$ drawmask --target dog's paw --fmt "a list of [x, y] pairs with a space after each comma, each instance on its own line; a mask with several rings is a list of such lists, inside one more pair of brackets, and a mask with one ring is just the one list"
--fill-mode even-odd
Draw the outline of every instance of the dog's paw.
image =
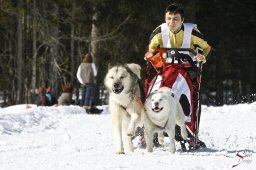
[[181, 129], [181, 135], [184, 140], [186, 140], [188, 138], [188, 134], [186, 128], [184, 127], [182, 128]]
[[171, 155], [172, 154], [175, 154], [175, 150], [170, 150]]
[[170, 146], [169, 148], [169, 152], [173, 154], [174, 154], [176, 150], [175, 147]]
[[162, 138], [160, 139], [158, 139], [159, 144], [162, 145], [163, 145], [164, 141], [164, 139]]
[[127, 132], [127, 136], [134, 136], [134, 132], [135, 134], [134, 130], [129, 129]]
[[182, 133], [181, 135], [184, 140], [188, 139], [188, 134], [186, 133]]
[[134, 148], [132, 147], [128, 149], [128, 153], [133, 153], [134, 152]]
[[125, 154], [125, 152], [123, 151], [119, 151], [121, 152], [116, 152], [116, 154]]
[[158, 133], [158, 141], [161, 146], [164, 142], [164, 134], [162, 133]]
[[147, 147], [147, 151], [149, 152], [153, 152], [153, 148], [149, 147]]
[[123, 152], [117, 152], [115, 153], [121, 155], [122, 154], [126, 154]]
[[127, 136], [128, 136], [132, 137], [133, 135], [133, 133], [129, 133], [128, 131]]
[[124, 149], [118, 149], [116, 152], [116, 154], [125, 154]]

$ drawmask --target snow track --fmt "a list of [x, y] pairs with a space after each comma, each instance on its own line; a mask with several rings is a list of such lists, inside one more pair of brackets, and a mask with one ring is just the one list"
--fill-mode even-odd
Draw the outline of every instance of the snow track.
[[[169, 169], [182, 170], [209, 170], [232, 169], [236, 170], [241, 169], [253, 170], [256, 166], [256, 103], [250, 104], [241, 104], [232, 106], [214, 107], [202, 106], [202, 112], [199, 136], [201, 140], [205, 142], [207, 148], [192, 152], [180, 152], [180, 148], [179, 143], [175, 143], [178, 151], [174, 154], [168, 153], [168, 138], [164, 143], [163, 147], [155, 148], [153, 152], [149, 153], [144, 149], [135, 149], [135, 153], [128, 153], [124, 155], [116, 155], [114, 151], [114, 143], [113, 139], [111, 117], [106, 106], [101, 106], [104, 110], [103, 114], [99, 115], [89, 115], [85, 113], [83, 109], [77, 106], [41, 107], [34, 106], [29, 109], [25, 109], [26, 105], [19, 105], [6, 108], [0, 108], [0, 170], [46, 170], [122, 170], [134, 169], [137, 170], [145, 169], [150, 170], [162, 169], [161, 170]], [[137, 137], [133, 142], [137, 144]], [[237, 165], [236, 167], [232, 168], [233, 165]]]

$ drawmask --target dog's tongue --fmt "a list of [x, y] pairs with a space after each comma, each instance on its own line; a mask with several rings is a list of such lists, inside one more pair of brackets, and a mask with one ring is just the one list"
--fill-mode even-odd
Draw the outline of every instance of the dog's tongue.
[[154, 112], [157, 112], [161, 109], [158, 107], [156, 107], [152, 109]]
[[156, 107], [154, 108], [151, 109], [156, 113], [160, 112], [163, 108]]
[[114, 93], [118, 94], [122, 92], [124, 88], [125, 87], [122, 87], [118, 88], [114, 88], [112, 89]]
[[115, 89], [117, 88], [113, 89], [113, 92], [116, 93], [120, 93], [120, 89]]

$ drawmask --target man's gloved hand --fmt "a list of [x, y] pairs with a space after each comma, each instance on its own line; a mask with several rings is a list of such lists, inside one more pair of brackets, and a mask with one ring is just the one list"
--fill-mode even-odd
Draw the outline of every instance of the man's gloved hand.
[[197, 62], [201, 62], [205, 63], [206, 61], [206, 57], [205, 56], [201, 54], [197, 54], [195, 57], [197, 61]]
[[153, 49], [152, 49], [146, 53], [145, 52], [144, 59], [145, 60], [146, 60], [152, 57], [158, 53], [158, 51], [156, 51]]
[[153, 52], [149, 51], [150, 52], [145, 53], [144, 58], [144, 60], [146, 60], [152, 57], [153, 57]]

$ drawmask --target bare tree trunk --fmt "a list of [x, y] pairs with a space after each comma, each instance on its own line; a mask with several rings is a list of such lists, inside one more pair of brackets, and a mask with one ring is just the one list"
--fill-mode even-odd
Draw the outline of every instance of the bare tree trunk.
[[[74, 39], [74, 35], [75, 31], [74, 33], [75, 30], [73, 22], [71, 22], [71, 34], [70, 49], [72, 51], [70, 51], [71, 71], [71, 82], [74, 86], [74, 80], [75, 70], [74, 65], [75, 67], [74, 58], [74, 43], [75, 43]], [[71, 13], [72, 21], [76, 20], [75, 19], [75, 14], [76, 6], [75, 2], [73, 3], [72, 4], [72, 11]]]
[[98, 27], [99, 25], [99, 19], [100, 11], [98, 9], [98, 3], [94, 3], [93, 9], [92, 22], [91, 36], [90, 51], [93, 57], [93, 60], [96, 65], [97, 69], [99, 65], [99, 59], [98, 61], [99, 53], [99, 41], [98, 41], [100, 34], [100, 28]]
[[[99, 19], [100, 12], [98, 8], [98, 3], [94, 3], [93, 8], [92, 21], [91, 38], [90, 51], [93, 57], [93, 61], [95, 64], [98, 71], [99, 63], [99, 59], [98, 61], [99, 55], [99, 41], [98, 41], [100, 34], [99, 22], [100, 22]], [[99, 88], [98, 77], [97, 79], [95, 91], [95, 104], [98, 104], [99, 102]]]
[[[79, 101], [80, 95], [80, 84], [76, 78], [76, 92], [75, 90], [76, 96], [76, 100]], [[79, 64], [81, 61], [81, 57], [80, 59], [81, 53], [81, 43], [79, 40], [77, 43], [77, 48], [76, 48], [78, 56], [79, 56]], [[80, 22], [78, 25], [77, 31], [77, 35], [80, 36], [81, 36], [81, 33], [82, 25]], [[78, 63], [76, 59], [76, 63], [78, 66]], [[76, 69], [78, 69], [77, 67]]]
[[[8, 104], [16, 104], [17, 92], [17, 88], [15, 88], [16, 86], [15, 80], [16, 78], [13, 74], [15, 74], [15, 69], [12, 74], [9, 73], [11, 76], [10, 83], [8, 89]], [[15, 48], [13, 43], [12, 40], [13, 40], [15, 35], [14, 30], [16, 29], [11, 29], [10, 32], [10, 36], [8, 42], [8, 50], [9, 60], [11, 64], [11, 67], [13, 67], [16, 63], [15, 59], [14, 61], [14, 57], [15, 55], [14, 56], [15, 51], [14, 48]], [[12, 28], [14, 28], [12, 24], [9, 26]]]
[[32, 79], [31, 83], [32, 93], [32, 101], [36, 101], [36, 76], [37, 60], [37, 47], [36, 42], [37, 38], [36, 33], [36, 0], [33, 0], [33, 29], [32, 35], [33, 37], [32, 52], [33, 56], [32, 61]]
[[[21, 11], [17, 17], [17, 52], [17, 92], [18, 102], [19, 104], [24, 103], [24, 98], [23, 89], [24, 91], [23, 82], [23, 78], [24, 78], [22, 73], [23, 73], [23, 39], [23, 33], [22, 24], [24, 17], [24, 13], [22, 12]], [[23, 0], [19, 0], [18, 3], [18, 8], [20, 8], [21, 9], [23, 5]]]
[[[52, 77], [50, 79], [50, 85], [52, 85], [54, 91], [53, 92], [54, 95], [57, 96], [58, 96], [59, 93], [58, 93], [60, 89], [59, 88], [59, 84], [60, 78], [59, 80], [60, 74], [59, 64], [60, 58], [59, 53], [58, 49], [59, 50], [58, 32], [59, 30], [58, 23], [54, 23], [51, 27], [50, 31], [51, 37], [51, 42], [50, 47], [51, 45], [50, 54], [50, 58], [51, 56], [50, 62], [51, 60], [51, 65], [50, 72], [49, 71], [48, 75], [52, 75]], [[55, 18], [56, 17], [58, 16], [59, 6], [58, 8], [57, 4], [53, 4], [53, 8], [52, 12]]]
[[[7, 93], [10, 89], [10, 87], [8, 87], [8, 84], [10, 84], [10, 80], [11, 80], [8, 76], [8, 69], [7, 69], [8, 67], [3, 68], [5, 69], [1, 69], [0, 74], [2, 73], [2, 75], [0, 79], [1, 83], [4, 80], [8, 82], [6, 82], [1, 84], [0, 87], [2, 87], [3, 91], [3, 93], [0, 93], [0, 94], [4, 95], [2, 96], [3, 98], [3, 105], [0, 105], [0, 107], [5, 106], [7, 106], [7, 100], [8, 98]], [[2, 56], [0, 56], [0, 64], [6, 64], [3, 62], [7, 62], [8, 61], [4, 60]], [[9, 49], [8, 44], [10, 43], [6, 42], [5, 44], [4, 51], [8, 51], [8, 47]], [[0, 91], [2, 92], [1, 89]]]

